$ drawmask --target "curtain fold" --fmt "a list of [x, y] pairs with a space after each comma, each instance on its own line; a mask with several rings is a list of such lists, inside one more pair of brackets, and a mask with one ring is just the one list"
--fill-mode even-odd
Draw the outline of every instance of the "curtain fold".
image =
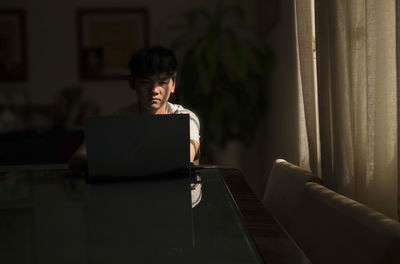
[[[400, 82], [399, 78], [400, 74], [400, 1], [396, 0], [396, 5], [395, 9], [396, 15], [396, 63], [397, 69], [396, 74], [398, 79], [397, 82], [397, 100], [398, 104], [397, 109], [397, 122], [398, 126], [397, 131], [397, 145], [400, 139], [400, 131], [399, 127], [400, 121], [400, 108], [399, 104], [400, 100]], [[399, 221], [400, 219], [400, 165], [400, 149], [398, 145], [397, 147], [397, 201], [397, 214]]]
[[300, 144], [299, 153], [300, 166], [310, 170], [316, 175], [320, 176], [320, 158], [319, 135], [318, 101], [316, 81], [315, 46], [314, 22], [313, 15], [314, 12], [313, 1], [307, 0], [305, 1], [294, 1], [295, 17], [295, 28], [297, 72], [297, 79], [299, 102], [299, 140]]
[[334, 190], [369, 206], [397, 220], [398, 194], [398, 158], [397, 97], [396, 26], [396, 1], [362, 0], [357, 1], [339, 0], [315, 0], [316, 11], [317, 73], [315, 75], [315, 63], [312, 44], [313, 30], [313, 1], [295, 0], [298, 77], [299, 99], [300, 155], [301, 165], [312, 170], [316, 174], [320, 175], [325, 185]]

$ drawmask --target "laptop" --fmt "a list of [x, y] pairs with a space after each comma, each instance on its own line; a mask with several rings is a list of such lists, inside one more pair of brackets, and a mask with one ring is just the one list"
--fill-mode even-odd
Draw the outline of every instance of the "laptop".
[[172, 248], [187, 249], [193, 248], [194, 240], [190, 184], [192, 180], [190, 176], [189, 115], [177, 114], [173, 115], [108, 116], [87, 118], [85, 125], [85, 132], [88, 161], [88, 180], [93, 180], [87, 200], [86, 223], [89, 257], [94, 263], [100, 261], [112, 262], [122, 257], [130, 263], [139, 256], [146, 257], [151, 257], [156, 249], [168, 250]]
[[88, 163], [88, 175], [89, 179], [97, 178], [129, 178], [155, 176], [159, 176], [173, 174], [178, 175], [188, 173], [190, 169], [190, 164], [189, 155], [190, 151], [189, 124], [189, 115], [185, 114], [176, 114], [174, 115], [152, 115], [91, 117], [86, 120], [85, 127], [85, 132]]

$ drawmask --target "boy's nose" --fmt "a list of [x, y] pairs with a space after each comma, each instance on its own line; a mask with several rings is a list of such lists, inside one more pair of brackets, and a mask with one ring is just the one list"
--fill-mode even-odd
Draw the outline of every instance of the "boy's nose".
[[155, 84], [154, 83], [151, 87], [150, 93], [151, 92], [153, 94], [158, 94], [159, 92], [159, 85]]

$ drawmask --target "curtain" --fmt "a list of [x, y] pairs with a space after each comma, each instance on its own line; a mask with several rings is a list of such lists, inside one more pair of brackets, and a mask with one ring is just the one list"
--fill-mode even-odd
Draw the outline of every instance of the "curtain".
[[297, 70], [297, 78], [299, 117], [299, 162], [301, 167], [311, 170], [316, 175], [320, 176], [320, 150], [319, 129], [317, 88], [316, 71], [316, 64], [315, 57], [316, 57], [314, 24], [315, 24], [313, 13], [314, 13], [314, 6], [312, 0], [294, 0], [296, 52]]
[[[335, 191], [367, 205], [393, 218], [398, 220], [398, 156], [397, 103], [396, 26], [396, 0], [329, 0], [315, 0], [315, 23], [313, 23], [313, 1], [295, 0], [296, 22], [299, 101], [299, 122], [301, 142], [300, 147], [301, 165], [308, 168], [321, 177], [324, 184]], [[312, 46], [314, 34], [313, 25], [316, 25], [316, 46], [317, 56], [315, 60]]]

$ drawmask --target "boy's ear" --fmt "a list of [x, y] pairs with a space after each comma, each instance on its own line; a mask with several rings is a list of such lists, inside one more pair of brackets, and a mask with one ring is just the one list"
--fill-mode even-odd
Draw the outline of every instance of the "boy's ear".
[[128, 80], [129, 78], [129, 84], [131, 89], [133, 90], [137, 89], [135, 87], [134, 78], [131, 76], [129, 76]]
[[173, 82], [171, 89], [171, 93], [174, 93], [176, 85], [176, 79], [173, 78], [172, 80]]

